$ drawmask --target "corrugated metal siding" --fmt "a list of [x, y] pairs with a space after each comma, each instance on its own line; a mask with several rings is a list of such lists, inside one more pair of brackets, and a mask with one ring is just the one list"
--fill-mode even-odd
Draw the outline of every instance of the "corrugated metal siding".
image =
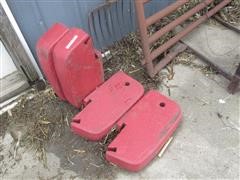
[[[37, 40], [50, 26], [56, 22], [61, 22], [71, 27], [79, 27], [83, 29], [88, 32], [90, 32], [88, 25], [88, 16], [89, 12], [99, 5], [105, 2], [105, 0], [7, 0], [8, 4], [24, 36], [34, 55], [36, 55], [35, 51], [35, 47]], [[94, 43], [97, 48], [101, 49], [111, 44], [115, 41], [120, 40], [124, 36], [130, 32], [134, 31], [136, 28], [135, 15], [134, 0], [120, 0], [116, 3], [115, 3], [108, 7], [108, 10], [110, 13], [103, 14], [98, 18], [94, 20], [97, 37], [93, 34]], [[154, 0], [146, 4], [146, 17], [174, 2], [176, 0]], [[106, 28], [106, 23], [109, 23], [110, 31]], [[103, 23], [99, 23], [99, 18]], [[102, 21], [105, 17], [106, 21]]]

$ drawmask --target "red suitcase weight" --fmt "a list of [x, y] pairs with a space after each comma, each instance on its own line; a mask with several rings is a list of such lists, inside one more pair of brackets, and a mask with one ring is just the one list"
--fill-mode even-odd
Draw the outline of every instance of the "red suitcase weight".
[[54, 56], [54, 63], [57, 74], [65, 96], [68, 101], [73, 105], [80, 108], [83, 99], [89, 94], [98, 86], [103, 82], [103, 72], [102, 63], [100, 58], [98, 54], [93, 47], [92, 41], [89, 35], [80, 29], [72, 28], [56, 45], [53, 52]]
[[63, 100], [65, 100], [65, 97], [60, 84], [57, 76], [56, 73], [53, 60], [53, 49], [59, 40], [67, 33], [69, 29], [65, 26], [61, 24], [57, 23], [52, 26], [46, 33], [41, 36], [37, 43], [36, 50], [39, 61], [41, 68], [45, 75], [48, 81], [57, 95]]
[[125, 169], [132, 171], [138, 171], [145, 167], [159, 152], [164, 145], [172, 135], [178, 126], [181, 121], [182, 117], [182, 113], [179, 105], [175, 102], [164, 96], [157, 91], [151, 90], [140, 99], [118, 122], [118, 126], [121, 131], [116, 137], [109, 145], [106, 154], [106, 159], [111, 162]]
[[123, 73], [124, 72], [119, 72], [115, 74], [89, 95], [83, 100], [86, 105], [86, 107], [74, 117], [71, 126], [72, 131], [81, 136], [90, 140], [96, 141], [102, 139], [110, 130], [122, 116], [140, 99], [144, 92], [144, 88], [140, 83]]

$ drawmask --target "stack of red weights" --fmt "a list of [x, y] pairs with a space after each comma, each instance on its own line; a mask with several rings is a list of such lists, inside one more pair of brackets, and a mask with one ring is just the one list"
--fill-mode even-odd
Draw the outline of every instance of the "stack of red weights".
[[79, 108], [83, 103], [84, 107], [74, 118], [71, 123], [71, 128], [74, 133], [89, 140], [98, 141], [106, 137], [112, 128], [116, 128], [118, 133], [106, 149], [106, 159], [111, 162], [125, 169], [132, 171], [138, 171], [145, 167], [159, 152], [175, 131], [182, 119], [182, 113], [178, 104], [163, 95], [157, 91], [151, 90], [145, 93], [144, 86], [121, 71], [115, 74], [105, 82], [103, 84], [103, 69], [99, 53], [93, 48], [93, 44], [89, 35], [80, 29], [74, 28], [70, 29], [60, 24], [56, 24], [46, 32], [39, 40], [37, 46], [37, 52], [40, 64], [46, 77], [56, 93], [62, 100], [66, 100], [73, 105]]
[[102, 63], [101, 59], [101, 55], [98, 51], [94, 49], [91, 37], [87, 33], [80, 29], [76, 28], [68, 28], [61, 24], [55, 24], [40, 38], [37, 44], [37, 53], [40, 65], [48, 81], [53, 88], [56, 93], [62, 100], [66, 100], [70, 103], [76, 107], [80, 107], [84, 98], [90, 93], [96, 89], [96, 87], [103, 83], [104, 79]]

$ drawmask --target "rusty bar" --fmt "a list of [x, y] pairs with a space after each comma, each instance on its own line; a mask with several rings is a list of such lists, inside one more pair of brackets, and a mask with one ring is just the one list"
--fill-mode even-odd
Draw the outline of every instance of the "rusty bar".
[[149, 26], [155, 23], [160, 20], [164, 17], [168, 15], [183, 5], [189, 1], [190, 0], [177, 0], [176, 2], [172, 4], [155, 14], [151, 16], [146, 19], [146, 25]]
[[159, 63], [154, 67], [154, 71], [153, 75], [157, 74], [157, 73], [169, 63], [180, 53], [186, 50], [188, 46], [182, 43], [178, 43], [180, 44], [175, 45], [166, 56], [165, 58], [161, 59]]
[[232, 1], [233, 0], [224, 0], [216, 6], [214, 7], [216, 8], [214, 8], [208, 12], [206, 14], [207, 17], [209, 18], [215, 14], [222, 8]]
[[144, 60], [142, 60], [142, 64], [144, 64], [146, 61], [146, 65], [148, 72], [152, 73], [153, 71], [153, 65], [150, 59], [150, 50], [148, 40], [147, 28], [145, 18], [144, 9], [144, 5], [142, 1], [135, 0], [136, 15], [137, 15], [139, 29], [140, 31], [141, 41], [143, 49], [144, 56]]
[[214, 1], [215, 0], [205, 0], [205, 1], [199, 4], [187, 12], [170, 23], [161, 29], [159, 30], [151, 36], [149, 38], [149, 43], [151, 44], [155, 42], [162, 36], [166, 33], [173, 29], [178, 25], [182, 23], [188, 19], [188, 18], [192, 16], [196, 13], [203, 9]]
[[226, 79], [231, 80], [232, 77], [231, 74], [230, 74], [222, 69], [221, 68], [220, 66], [210, 61], [207, 57], [195, 50], [190, 47], [188, 47], [192, 52], [204, 62], [208, 64], [215, 70], [226, 78]]
[[203, 61], [211, 66], [212, 68], [223, 76], [230, 81], [230, 84], [228, 86], [228, 91], [229, 93], [234, 94], [236, 92], [240, 82], [240, 62], [237, 69], [234, 75], [233, 75], [230, 73], [221, 68], [220, 66], [215, 63], [211, 61], [205, 56], [197, 51], [196, 51], [190, 47], [188, 47], [191, 51]]
[[170, 40], [159, 47], [150, 54], [150, 59], [151, 61], [154, 60], [154, 59], [165, 51], [172, 46], [182, 38], [192, 31], [193, 30], [198, 26], [208, 19], [210, 17], [216, 13], [218, 11], [232, 1], [230, 0], [224, 0], [207, 13], [199, 18], [198, 20], [192, 23], [186, 28], [182, 31], [172, 38]]
[[228, 92], [232, 94], [236, 93], [237, 91], [238, 86], [239, 88], [240, 78], [240, 62], [238, 66], [238, 67], [234, 75], [231, 80], [231, 81], [228, 87]]

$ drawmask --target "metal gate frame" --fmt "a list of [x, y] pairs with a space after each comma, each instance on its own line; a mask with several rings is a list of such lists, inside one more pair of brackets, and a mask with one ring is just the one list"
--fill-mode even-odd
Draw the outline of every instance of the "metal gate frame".
[[[191, 17], [196, 13], [203, 9], [215, 1], [213, 0], [205, 0], [194, 7], [190, 10], [173, 21], [161, 29], [150, 36], [148, 34], [147, 28], [158, 21], [167, 16], [188, 2], [190, 0], [179, 0], [160, 11], [147, 18], [145, 16], [144, 5], [151, 0], [135, 0], [135, 4], [136, 12], [140, 33], [141, 40], [143, 49], [144, 57], [141, 61], [142, 64], [146, 66], [149, 76], [153, 77], [165, 66], [175, 57], [181, 52], [185, 50], [187, 46], [178, 42], [189, 33], [216, 13], [225, 6], [231, 2], [231, 0], [224, 0], [209, 11], [190, 24], [177, 34], [169, 40], [151, 52], [150, 46], [154, 43], [166, 33], [167, 33]], [[159, 63], [154, 66], [153, 61], [160, 55], [165, 52], [170, 48], [174, 46], [177, 42], [179, 44], [170, 50], [168, 54], [162, 59], [161, 59]]]

